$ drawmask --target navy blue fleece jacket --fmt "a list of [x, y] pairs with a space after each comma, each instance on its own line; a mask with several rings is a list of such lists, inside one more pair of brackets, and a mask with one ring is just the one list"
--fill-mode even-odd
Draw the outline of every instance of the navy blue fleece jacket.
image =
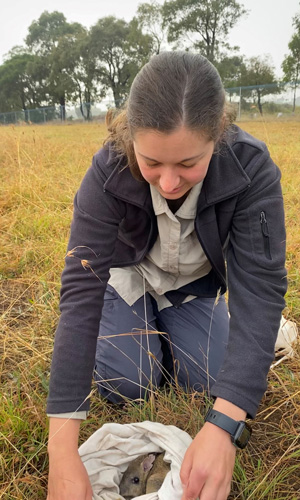
[[[195, 229], [200, 242], [212, 266], [211, 280], [223, 293], [228, 287], [229, 295], [230, 327], [229, 340], [223, 365], [211, 390], [213, 396], [223, 398], [238, 406], [254, 417], [267, 385], [267, 374], [274, 355], [274, 347], [283, 307], [286, 288], [284, 215], [279, 170], [272, 160], [264, 143], [254, 138], [234, 125], [221, 151], [213, 155], [198, 201]], [[48, 413], [62, 413], [88, 409], [98, 330], [104, 295], [110, 268], [134, 265], [141, 262], [156, 240], [157, 226], [148, 183], [135, 180], [126, 164], [126, 158], [118, 157], [108, 144], [96, 154], [75, 198], [71, 233], [62, 281], [60, 308], [61, 315], [55, 338], [47, 409]], [[206, 291], [199, 289], [199, 296]]]

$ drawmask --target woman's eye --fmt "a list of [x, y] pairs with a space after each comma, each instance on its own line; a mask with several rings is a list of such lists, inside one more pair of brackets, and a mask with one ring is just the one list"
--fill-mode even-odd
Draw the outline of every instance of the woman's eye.
[[[195, 166], [195, 164], [187, 165], [188, 164], [178, 163], [178, 166], [188, 169], [189, 168], [191, 168]], [[162, 164], [158, 162], [156, 163], [150, 163], [146, 162], [147, 167], [157, 167], [162, 165]]]
[[191, 168], [195, 166], [195, 164], [189, 165], [184, 164], [180, 164], [181, 167], [187, 168]]

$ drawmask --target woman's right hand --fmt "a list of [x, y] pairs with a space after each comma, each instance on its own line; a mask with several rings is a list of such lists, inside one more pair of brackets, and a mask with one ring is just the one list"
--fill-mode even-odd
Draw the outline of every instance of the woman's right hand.
[[48, 491], [47, 500], [92, 500], [92, 490], [88, 475], [79, 455], [78, 451], [72, 452], [67, 455], [54, 453], [55, 454], [49, 454], [49, 468]]

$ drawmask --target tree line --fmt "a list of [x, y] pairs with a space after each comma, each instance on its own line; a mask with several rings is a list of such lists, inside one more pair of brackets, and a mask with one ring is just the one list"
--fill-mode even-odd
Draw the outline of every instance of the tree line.
[[[161, 5], [154, 0], [138, 5], [136, 14], [130, 22], [111, 16], [101, 18], [88, 29], [78, 23], [69, 23], [62, 12], [45, 12], [29, 26], [24, 46], [16, 46], [6, 56], [0, 68], [0, 112], [24, 110], [59, 105], [64, 109], [66, 103], [79, 104], [83, 118], [90, 119], [90, 107], [84, 103], [98, 102], [109, 96], [113, 98], [115, 107], [120, 107], [126, 99], [131, 84], [136, 74], [152, 55], [164, 50], [193, 50], [206, 56], [218, 69], [225, 87], [256, 86], [269, 83], [269, 88], [260, 87], [249, 90], [248, 95], [254, 97], [262, 114], [262, 95], [280, 92], [274, 69], [266, 57], [259, 56], [248, 59], [238, 53], [239, 49], [228, 44], [228, 33], [247, 12], [242, 4], [235, 0], [170, 0]], [[300, 67], [300, 13], [293, 18], [294, 33], [288, 47], [289, 51], [282, 64], [285, 81], [294, 82], [294, 106]]]

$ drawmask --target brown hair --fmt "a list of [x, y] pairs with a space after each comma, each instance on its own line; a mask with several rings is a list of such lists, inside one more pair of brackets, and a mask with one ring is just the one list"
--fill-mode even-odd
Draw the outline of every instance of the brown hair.
[[117, 152], [126, 155], [129, 167], [136, 178], [142, 179], [136, 160], [133, 147], [134, 134], [139, 130], [151, 129], [166, 133], [171, 133], [183, 125], [189, 129], [203, 134], [210, 140], [219, 143], [225, 132], [234, 119], [234, 113], [226, 107], [225, 98], [225, 92], [219, 75], [215, 67], [203, 56], [187, 52], [175, 51], [171, 52], [163, 52], [152, 57], [136, 76], [132, 84], [128, 100], [123, 110], [118, 113], [109, 110], [106, 119], [109, 134], [104, 143], [112, 141]]

